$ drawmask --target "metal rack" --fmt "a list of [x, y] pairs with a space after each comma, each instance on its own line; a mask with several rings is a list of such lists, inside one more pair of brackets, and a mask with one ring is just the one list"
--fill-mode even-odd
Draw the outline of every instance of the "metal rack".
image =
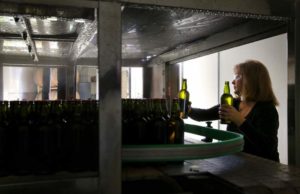
[[[221, 14], [225, 13], [240, 14], [246, 17], [257, 16], [266, 16], [293, 17], [294, 10], [298, 18], [296, 10], [300, 4], [298, 0], [295, 1], [296, 7], [293, 2], [287, 1], [282, 4], [278, 1], [256, 0], [250, 0], [246, 1], [240, 0], [227, 1], [219, 0], [211, 2], [207, 1], [190, 0], [186, 1], [178, 0], [159, 1], [151, 0], [127, 0], [113, 1], [71, 0], [66, 0], [62, 1], [56, 0], [26, 0], [21, 3], [17, 0], [9, 1], [9, 2], [18, 3], [22, 6], [22, 4], [72, 6], [94, 8], [97, 10], [98, 29], [98, 63], [100, 79], [99, 81], [100, 95], [100, 100], [99, 121], [100, 119], [99, 134], [100, 149], [99, 156], [99, 173], [97, 179], [92, 179], [93, 186], [96, 185], [98, 193], [117, 194], [121, 193], [121, 172], [122, 164], [121, 159], [122, 155], [121, 134], [121, 106], [120, 83], [121, 53], [121, 13], [123, 4], [132, 4], [162, 6], [184, 9], [191, 9], [210, 10], [215, 11]], [[295, 69], [295, 77], [292, 78], [296, 89], [300, 84], [300, 63], [299, 55], [295, 54], [299, 46], [299, 21], [297, 20], [290, 23], [293, 26], [290, 38], [291, 44], [295, 46], [290, 49], [295, 52], [290, 52], [291, 57], [296, 60], [292, 65]], [[300, 91], [295, 89], [295, 118], [299, 118], [300, 103], [299, 99]], [[300, 134], [299, 130], [300, 121], [295, 121], [295, 139], [300, 139]], [[211, 45], [196, 51], [198, 52], [209, 53], [209, 50], [215, 49]], [[236, 45], [233, 39], [227, 42], [227, 45]], [[179, 58], [174, 58], [172, 54], [172, 61], [184, 57], [183, 55], [178, 55]], [[296, 146], [295, 154], [300, 149], [299, 142]], [[296, 156], [296, 160], [299, 165], [300, 156]], [[170, 54], [164, 58], [169, 61]], [[233, 38], [235, 31], [228, 37]], [[218, 41], [217, 36], [212, 41]], [[256, 38], [251, 37], [246, 42]], [[0, 3], [8, 2], [3, 0]], [[72, 180], [72, 185], [76, 182]]]

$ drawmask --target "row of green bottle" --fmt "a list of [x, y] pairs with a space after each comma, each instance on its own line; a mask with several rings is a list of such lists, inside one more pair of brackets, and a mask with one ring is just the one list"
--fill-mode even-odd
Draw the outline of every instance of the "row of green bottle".
[[184, 123], [180, 116], [180, 111], [178, 103], [178, 100], [173, 100], [171, 106], [168, 106], [169, 102], [165, 99], [123, 99], [122, 103], [123, 107], [123, 111], [122, 128], [123, 129], [122, 138], [123, 144], [138, 144], [136, 145], [145, 144], [183, 144], [184, 136]]
[[[85, 171], [96, 170], [98, 165], [98, 150], [99, 144], [98, 140], [99, 120], [98, 112], [99, 110], [99, 101], [91, 100], [84, 101], [4, 101], [0, 102], [0, 176], [15, 174], [46, 174], [61, 171]], [[185, 79], [178, 97], [171, 101], [164, 99], [122, 99], [122, 145], [160, 144], [184, 144], [184, 123], [182, 119], [187, 117], [188, 113], [189, 94], [187, 90], [187, 84]], [[225, 96], [220, 102], [232, 104], [232, 97], [229, 90], [229, 84], [227, 83], [224, 89]]]
[[[47, 174], [62, 171], [78, 172], [79, 171], [96, 171], [98, 167], [98, 150], [99, 144], [98, 140], [99, 120], [98, 114], [99, 108], [99, 102], [94, 100], [81, 101], [4, 101], [0, 102], [0, 176], [4, 176], [14, 174], [18, 175], [37, 174]], [[123, 113], [122, 118], [122, 143], [131, 145], [150, 144], [183, 144], [183, 122], [179, 115], [179, 110], [178, 101], [175, 99], [170, 107], [166, 99], [122, 99], [122, 109]]]
[[21, 175], [32, 174], [47, 174], [59, 171], [88, 171], [97, 169], [98, 161], [98, 105], [96, 101], [7, 101], [0, 102], [0, 175], [3, 176], [13, 174]]

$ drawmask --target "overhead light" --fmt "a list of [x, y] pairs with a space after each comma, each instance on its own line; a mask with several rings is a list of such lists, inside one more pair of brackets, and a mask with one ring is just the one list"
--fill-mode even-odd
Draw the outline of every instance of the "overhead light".
[[19, 48], [21, 49], [26, 48], [26, 43], [25, 45], [24, 41], [20, 40], [4, 40], [3, 43], [3, 47], [8, 47]]
[[136, 29], [134, 28], [128, 31], [129, 34], [134, 33], [136, 33]]
[[54, 42], [52, 41], [50, 42], [49, 43], [49, 47], [52, 49], [58, 49], [58, 42]]
[[0, 24], [2, 22], [15, 23], [15, 21], [13, 17], [7, 16], [0, 16]]
[[85, 23], [85, 20], [83, 19], [75, 19], [74, 21], [78, 23]]
[[49, 21], [58, 21], [58, 18], [56, 17], [50, 17], [46, 19]]
[[35, 18], [30, 18], [30, 22], [36, 24], [37, 24], [37, 19]]

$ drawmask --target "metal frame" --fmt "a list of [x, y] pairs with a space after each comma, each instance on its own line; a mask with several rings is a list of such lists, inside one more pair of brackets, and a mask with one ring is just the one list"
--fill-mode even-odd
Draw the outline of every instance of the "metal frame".
[[[100, 158], [99, 163], [99, 193], [112, 194], [121, 194], [121, 104], [120, 85], [121, 51], [121, 7], [122, 3], [135, 3], [143, 5], [155, 5], [194, 9], [213, 10], [221, 12], [230, 12], [243, 13], [251, 17], [251, 14], [265, 15], [269, 16], [276, 15], [284, 15], [285, 13], [281, 14], [280, 10], [282, 7], [276, 8], [272, 8], [269, 0], [230, 0], [226, 1], [222, 0], [209, 1], [203, 0], [167, 0], [163, 1], [151, 0], [119, 0], [111, 1], [71, 0], [18, 0], [2, 1], [1, 2], [9, 2], [53, 5], [72, 6], [94, 8], [98, 8], [98, 32], [99, 47], [98, 52], [99, 56], [98, 60], [99, 74], [100, 103], [99, 118], [100, 123], [99, 128], [100, 151], [99, 154]], [[299, 20], [299, 13], [296, 14], [295, 29], [295, 77], [295, 118], [299, 118], [300, 114], [300, 55], [296, 54], [300, 47], [299, 34], [300, 29]], [[296, 120], [295, 127], [295, 139], [300, 139], [300, 120]], [[299, 153], [296, 157], [296, 164], [300, 165], [300, 142], [297, 143], [295, 153]], [[296, 0], [296, 5], [295, 9], [299, 9], [300, 5], [299, 0]]]
[[[165, 53], [160, 56], [161, 60], [173, 64], [188, 60], [194, 58], [207, 55], [227, 49], [235, 47], [252, 42], [287, 32], [286, 21], [278, 24], [274, 24], [272, 27], [264, 24], [272, 22], [273, 21], [262, 21], [261, 23], [257, 23], [253, 22], [248, 22], [248, 23], [237, 26], [222, 32], [218, 33], [196, 43], [191, 44], [179, 49]], [[226, 39], [223, 38], [226, 37]]]
[[100, 125], [99, 134], [99, 193], [116, 194], [121, 194], [121, 78], [121, 4], [117, 2], [105, 2], [99, 1], [98, 18], [98, 55], [99, 83], [99, 89], [100, 93], [99, 98], [100, 107], [99, 114], [99, 121]]
[[183, 1], [179, 0], [166, 0], [162, 1], [152, 0], [121, 0], [121, 2], [126, 3], [135, 3], [145, 5], [151, 5], [164, 6], [182, 8], [197, 9], [217, 11], [228, 12], [243, 13], [252, 14], [269, 15], [271, 14], [271, 10], [269, 4], [267, 0], [243, 0], [245, 1], [237, 0], [226, 0], [228, 1], [218, 0], [211, 1], [203, 0], [187, 0]]
[[42, 1], [36, 0], [1, 0], [0, 2], [5, 2], [23, 4], [31, 4], [46, 5], [65, 6], [79, 7], [92, 8], [98, 8], [98, 1], [96, 0], [40, 0]]
[[[134, 3], [144, 5], [153, 5], [174, 7], [185, 8], [197, 9], [212, 10], [217, 10], [217, 11], [221, 10], [220, 7], [222, 7], [222, 11], [228, 11], [244, 13], [249, 13], [266, 15], [270, 15], [271, 11], [267, 0], [243, 0], [245, 1], [237, 0], [232, 0], [226, 1], [218, 0], [212, 1], [214, 2], [203, 0], [188, 0], [184, 1], [178, 0], [166, 0], [162, 1], [152, 0], [100, 0], [98, 1], [107, 2]], [[68, 6], [79, 7], [96, 8], [100, 7], [97, 0], [1, 0], [0, 2], [7, 2], [25, 4], [38, 4], [49, 5]]]

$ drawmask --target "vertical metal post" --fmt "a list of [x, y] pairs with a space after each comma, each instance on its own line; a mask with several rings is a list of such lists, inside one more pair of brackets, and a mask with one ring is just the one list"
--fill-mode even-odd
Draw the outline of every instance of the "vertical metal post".
[[300, 53], [299, 55], [300, 47], [300, 12], [299, 14], [300, 8], [300, 0], [296, 0], [295, 3], [295, 16], [296, 14], [295, 21], [295, 161], [297, 166], [300, 166], [300, 141], [299, 143], [300, 135], [300, 119], [299, 121], [300, 113]]
[[[4, 68], [3, 64], [0, 59], [0, 100], [4, 100], [4, 93], [3, 95], [4, 91], [4, 82], [3, 84], [4, 80], [4, 73], [3, 75]], [[0, 50], [3, 51], [3, 44], [0, 44]]]
[[100, 105], [99, 116], [99, 193], [104, 194], [121, 194], [121, 4], [117, 2], [107, 2], [99, 1], [98, 16], [98, 56], [99, 78], [99, 101]]
[[65, 72], [66, 70], [66, 79], [65, 77], [66, 83], [66, 99], [75, 99], [76, 97], [76, 65], [73, 60], [72, 62], [70, 59], [69, 63], [72, 64], [67, 66]]
[[42, 94], [42, 98], [43, 100], [47, 100], [49, 99], [50, 85], [50, 69], [49, 67], [45, 67], [44, 69], [43, 67], [43, 81]]
[[3, 75], [3, 70], [4, 68], [2, 63], [0, 61], [0, 100], [5, 100], [3, 99], [4, 97], [3, 92], [4, 92], [3, 77], [4, 73]]
[[66, 68], [64, 67], [60, 67], [62, 68], [57, 68], [57, 77], [58, 81], [57, 96], [58, 99], [66, 99]]

